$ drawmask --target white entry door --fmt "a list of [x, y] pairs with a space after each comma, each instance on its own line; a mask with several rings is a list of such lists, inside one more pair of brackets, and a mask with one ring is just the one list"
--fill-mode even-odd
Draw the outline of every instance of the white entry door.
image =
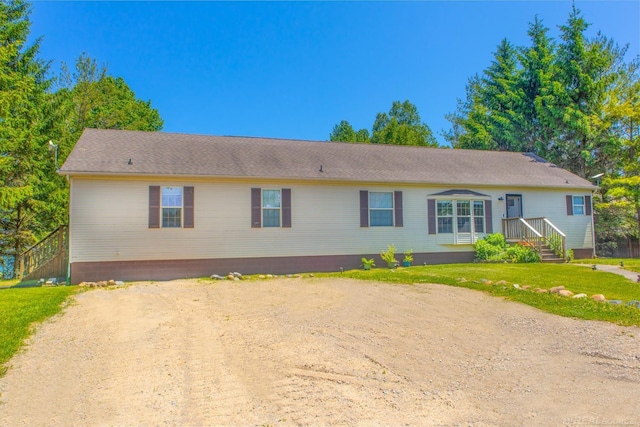
[[522, 217], [522, 195], [506, 195], [506, 210], [507, 218], [517, 218]]

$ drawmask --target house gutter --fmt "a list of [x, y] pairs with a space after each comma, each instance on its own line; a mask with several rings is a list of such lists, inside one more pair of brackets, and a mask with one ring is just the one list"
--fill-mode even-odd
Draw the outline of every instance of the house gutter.
[[207, 180], [224, 179], [242, 181], [253, 181], [257, 180], [272, 181], [291, 181], [291, 180], [314, 183], [363, 183], [377, 185], [392, 185], [397, 184], [417, 186], [423, 186], [428, 185], [446, 187], [465, 187], [498, 188], [510, 187], [540, 189], [540, 188], [553, 189], [579, 190], [584, 191], [588, 190], [594, 191], [598, 188], [592, 185], [584, 186], [568, 184], [562, 185], [536, 185], [519, 183], [515, 184], [481, 183], [475, 182], [461, 183], [422, 181], [378, 181], [359, 179], [323, 177], [301, 177], [287, 176], [281, 177], [273, 176], [269, 177], [256, 175], [245, 175], [241, 176], [233, 175], [208, 175], [166, 174], [144, 173], [139, 172], [131, 173], [93, 172], [61, 171], [60, 175], [84, 177], [144, 178], [163, 179], [190, 179]]

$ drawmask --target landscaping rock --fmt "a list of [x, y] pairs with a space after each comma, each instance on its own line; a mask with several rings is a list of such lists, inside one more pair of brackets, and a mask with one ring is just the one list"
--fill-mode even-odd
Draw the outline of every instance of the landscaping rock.
[[501, 280], [495, 283], [497, 285], [506, 285], [507, 283], [507, 281], [503, 280]]
[[293, 278], [293, 275], [291, 274], [287, 274], [286, 277], [289, 278]]
[[631, 306], [640, 309], [640, 301], [636, 300], [633, 300], [626, 303], [627, 306]]
[[467, 279], [465, 278], [459, 278], [458, 281], [462, 283], [468, 282], [467, 281]]
[[214, 274], [210, 276], [211, 279], [220, 280], [224, 280], [225, 278], [225, 277], [215, 274]]
[[559, 293], [560, 291], [565, 289], [565, 287], [563, 286], [558, 286], [550, 288], [549, 292], [552, 293]]
[[264, 279], [267, 277], [264, 275], [259, 275], [258, 278], [260, 279]]
[[115, 284], [117, 286], [124, 286], [124, 282], [122, 281], [116, 281]]
[[513, 288], [520, 290], [521, 290], [521, 288], [519, 284], [513, 284]]
[[112, 279], [107, 282], [107, 286], [114, 286], [116, 285], [116, 281]]
[[623, 303], [623, 301], [621, 300], [606, 300], [607, 303], [614, 305], [622, 305]]
[[241, 273], [237, 272], [233, 272], [232, 274], [236, 277], [240, 279], [242, 279], [243, 275]]
[[532, 287], [529, 285], [523, 285], [522, 284], [521, 289], [526, 290], [528, 290]]
[[268, 279], [274, 278], [274, 275], [270, 274], [267, 274], [266, 277]]
[[237, 278], [232, 274], [228, 274], [227, 277], [228, 280], [233, 280]]
[[309, 274], [309, 277], [313, 277], [311, 278], [315, 277], [314, 274]]
[[591, 299], [595, 301], [600, 302], [606, 301], [606, 299], [604, 295], [602, 294], [595, 294], [591, 296]]
[[549, 293], [549, 290], [541, 288], [537, 288], [536, 287], [535, 292], [540, 293]]
[[578, 293], [580, 294], [573, 295], [573, 297], [571, 298], [578, 299], [587, 297], [587, 295], [583, 293]]
[[570, 297], [574, 295], [573, 292], [570, 291], [565, 289], [563, 289], [558, 292], [558, 294], [561, 296], [566, 297]]

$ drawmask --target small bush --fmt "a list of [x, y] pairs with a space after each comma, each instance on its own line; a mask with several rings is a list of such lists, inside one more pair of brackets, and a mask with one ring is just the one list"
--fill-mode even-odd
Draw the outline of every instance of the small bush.
[[531, 248], [516, 244], [507, 248], [505, 255], [508, 261], [515, 263], [527, 263], [540, 262], [540, 255]]
[[535, 252], [532, 248], [520, 245], [508, 245], [501, 233], [493, 233], [480, 240], [475, 243], [474, 248], [476, 252], [476, 259], [479, 261], [501, 261], [517, 263], [523, 263], [540, 262], [539, 254]]
[[481, 261], [499, 261], [504, 259], [504, 254], [507, 248], [507, 244], [502, 234], [498, 233], [488, 235], [483, 239], [476, 242], [474, 246], [476, 253], [476, 258]]

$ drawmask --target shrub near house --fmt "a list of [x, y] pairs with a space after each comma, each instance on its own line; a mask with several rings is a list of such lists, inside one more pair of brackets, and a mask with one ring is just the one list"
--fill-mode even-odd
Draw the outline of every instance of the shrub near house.
[[478, 241], [473, 245], [476, 252], [476, 259], [483, 262], [492, 261], [498, 262], [501, 261], [505, 262], [524, 263], [539, 262], [541, 257], [529, 246], [518, 244], [508, 245], [504, 237], [501, 233], [493, 233]]

